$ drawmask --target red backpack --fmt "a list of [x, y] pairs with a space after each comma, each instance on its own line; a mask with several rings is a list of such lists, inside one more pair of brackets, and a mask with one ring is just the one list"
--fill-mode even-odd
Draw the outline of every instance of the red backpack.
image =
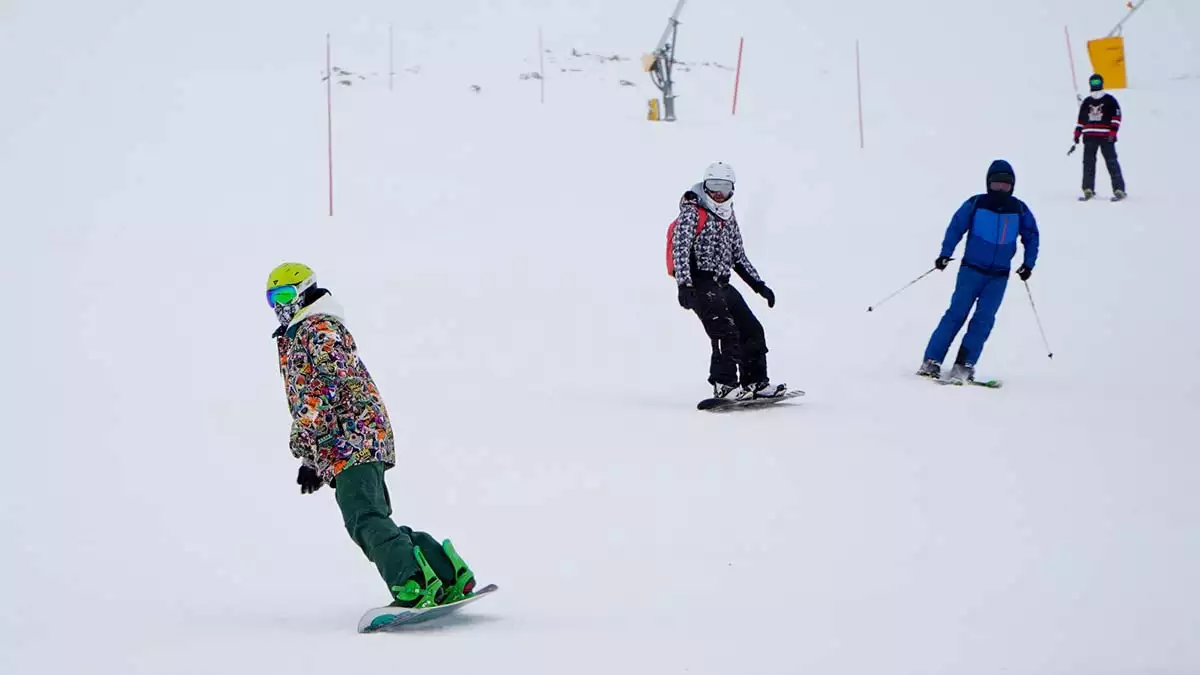
[[[675, 274], [674, 268], [673, 245], [674, 236], [678, 221], [678, 217], [671, 222], [667, 229], [666, 244], [666, 266], [668, 275], [674, 278]], [[706, 209], [702, 208], [698, 208], [698, 220], [695, 233], [697, 237], [705, 226], [708, 218], [708, 213]]]

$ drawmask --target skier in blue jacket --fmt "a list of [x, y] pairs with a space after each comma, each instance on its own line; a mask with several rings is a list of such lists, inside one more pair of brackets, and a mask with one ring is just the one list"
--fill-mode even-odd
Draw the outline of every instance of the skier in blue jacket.
[[974, 369], [995, 322], [995, 316], [1003, 300], [1019, 236], [1024, 248], [1023, 263], [1015, 272], [1024, 281], [1030, 277], [1037, 260], [1039, 244], [1039, 232], [1035, 217], [1027, 205], [1013, 195], [1015, 176], [1012, 166], [1005, 160], [995, 160], [987, 171], [987, 192], [970, 197], [955, 213], [946, 231], [940, 254], [935, 263], [937, 270], [945, 270], [960, 240], [967, 234], [967, 240], [951, 303], [930, 339], [918, 375], [940, 379], [943, 360], [974, 306], [975, 311], [956, 357], [949, 379], [957, 384], [974, 380]]

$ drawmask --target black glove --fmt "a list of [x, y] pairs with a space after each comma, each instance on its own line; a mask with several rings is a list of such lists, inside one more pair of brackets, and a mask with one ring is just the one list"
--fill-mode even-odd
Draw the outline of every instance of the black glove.
[[1021, 265], [1016, 271], [1016, 273], [1022, 281], [1027, 281], [1031, 275], [1033, 270], [1025, 265]]
[[296, 482], [300, 485], [302, 494], [311, 494], [319, 489], [324, 485], [322, 480], [314, 469], [303, 464], [299, 470]]
[[752, 287], [752, 290], [759, 295], [766, 299], [769, 308], [773, 308], [775, 303], [775, 295], [773, 291], [762, 282], [759, 282]]
[[695, 305], [695, 290], [692, 286], [684, 285], [680, 285], [678, 288], [678, 300], [681, 307], [690, 311]]
[[936, 269], [941, 270], [945, 270], [952, 258], [947, 256], [939, 256], [935, 261], [935, 265]]

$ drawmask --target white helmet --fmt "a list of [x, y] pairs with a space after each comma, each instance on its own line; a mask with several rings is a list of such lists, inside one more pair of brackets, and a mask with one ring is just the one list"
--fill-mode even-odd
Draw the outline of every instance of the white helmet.
[[720, 180], [726, 180], [732, 183], [736, 182], [735, 172], [731, 166], [723, 162], [717, 162], [708, 166], [703, 177], [706, 181], [711, 179]]
[[708, 197], [718, 204], [723, 204], [732, 198], [736, 179], [733, 167], [720, 161], [712, 164], [706, 169], [702, 186]]

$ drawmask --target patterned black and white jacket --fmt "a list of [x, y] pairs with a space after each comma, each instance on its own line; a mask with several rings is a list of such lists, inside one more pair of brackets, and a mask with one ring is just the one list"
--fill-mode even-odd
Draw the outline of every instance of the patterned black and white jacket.
[[[732, 269], [752, 288], [763, 285], [762, 279], [747, 257], [739, 227], [731, 203], [718, 205], [705, 194], [702, 184], [696, 184], [681, 197], [680, 212], [673, 239], [672, 248], [675, 270], [674, 277], [679, 285], [693, 285], [694, 277], [697, 273], [704, 273], [727, 280]], [[702, 209], [708, 213], [704, 228], [697, 234], [697, 227]]]

